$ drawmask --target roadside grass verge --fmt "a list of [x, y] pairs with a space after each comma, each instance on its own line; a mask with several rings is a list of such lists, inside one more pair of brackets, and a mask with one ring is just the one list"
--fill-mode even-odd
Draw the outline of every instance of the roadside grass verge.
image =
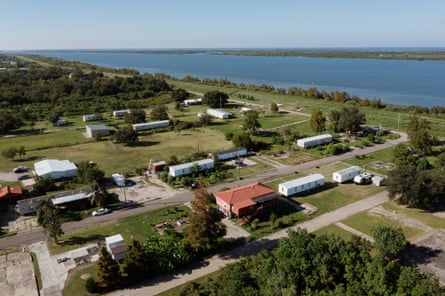
[[314, 234], [319, 235], [336, 235], [347, 241], [351, 239], [353, 235], [352, 233], [339, 227], [334, 224], [333, 224], [326, 227], [320, 229], [314, 232]]
[[445, 229], [445, 219], [435, 216], [431, 212], [425, 211], [421, 209], [411, 208], [402, 205], [398, 205], [395, 201], [391, 201], [383, 204], [384, 209], [393, 212], [397, 214], [401, 214], [409, 218], [415, 219], [424, 224], [437, 229]]
[[84, 267], [75, 268], [69, 272], [67, 282], [66, 280], [65, 286], [62, 292], [62, 295], [67, 296], [89, 295], [93, 295], [86, 291], [85, 285], [87, 278], [91, 277], [96, 280], [98, 268], [97, 264], [94, 263]]
[[423, 234], [424, 232], [418, 229], [412, 227], [406, 226], [391, 219], [378, 215], [372, 214], [368, 212], [362, 212], [351, 217], [341, 222], [358, 230], [359, 231], [369, 235], [371, 235], [372, 228], [376, 226], [381, 224], [390, 226], [401, 227], [404, 233], [407, 240], [410, 240]]
[[51, 254], [58, 254], [81, 247], [88, 243], [93, 243], [104, 239], [105, 237], [116, 234], [121, 234], [126, 242], [129, 243], [134, 239], [143, 242], [151, 236], [158, 236], [158, 234], [153, 226], [154, 225], [170, 220], [175, 220], [182, 217], [187, 216], [190, 210], [187, 206], [175, 206], [173, 207], [169, 207], [129, 217], [101, 226], [73, 233], [70, 233], [62, 236], [58, 245], [50, 242], [49, 247]]
[[34, 252], [30, 252], [30, 256], [31, 255], [34, 268], [34, 272], [36, 277], [37, 286], [38, 290], [41, 290], [43, 286], [42, 287], [42, 283], [41, 274], [37, 257], [35, 253]]

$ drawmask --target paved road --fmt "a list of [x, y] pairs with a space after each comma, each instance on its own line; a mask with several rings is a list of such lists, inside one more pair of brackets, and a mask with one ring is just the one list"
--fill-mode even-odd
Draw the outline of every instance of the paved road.
[[158, 277], [132, 288], [115, 291], [108, 294], [110, 296], [136, 296], [155, 295], [173, 288], [218, 270], [228, 264], [237, 261], [244, 257], [256, 254], [263, 249], [269, 249], [277, 246], [281, 239], [287, 237], [287, 233], [289, 229], [304, 228], [311, 232], [336, 223], [360, 212], [366, 211], [389, 200], [386, 192], [381, 192], [375, 195], [348, 205], [305, 222], [298, 225], [275, 233], [260, 240], [249, 243], [223, 254], [219, 254], [212, 257], [204, 264], [196, 265], [182, 270], [176, 273], [162, 277]]
[[[326, 157], [298, 165], [282, 167], [263, 172], [248, 178], [227, 183], [216, 185], [208, 188], [209, 192], [219, 191], [223, 188], [240, 186], [255, 182], [265, 182], [273, 180], [281, 176], [289, 175], [297, 171], [302, 171], [335, 162], [347, 159], [359, 155], [363, 155], [391, 147], [399, 143], [406, 142], [407, 138], [406, 134], [401, 133], [401, 138], [394, 140], [390, 140], [384, 143], [370, 147], [360, 148], [354, 149], [350, 152], [340, 155]], [[114, 221], [125, 217], [158, 209], [166, 206], [182, 204], [192, 200], [194, 196], [192, 192], [186, 191], [169, 198], [157, 200], [143, 204], [141, 207], [133, 208], [129, 208], [113, 212], [107, 215], [95, 217], [89, 217], [80, 221], [70, 222], [63, 224], [63, 232], [68, 233], [94, 227]], [[0, 239], [0, 250], [11, 248], [17, 246], [22, 246], [37, 242], [45, 239], [41, 229], [37, 228], [30, 231], [23, 232], [13, 236]]]

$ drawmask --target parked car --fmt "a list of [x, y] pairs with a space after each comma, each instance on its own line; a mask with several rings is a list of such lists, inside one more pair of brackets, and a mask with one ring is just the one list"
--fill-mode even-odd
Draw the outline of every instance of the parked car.
[[98, 216], [106, 214], [110, 212], [110, 210], [106, 208], [101, 208], [97, 210], [92, 212], [92, 216]]
[[19, 166], [13, 169], [14, 174], [15, 173], [20, 173], [28, 171], [28, 168], [24, 166]]
[[19, 176], [18, 175], [17, 180], [22, 180], [29, 179], [32, 177], [28, 174], [24, 174]]
[[57, 263], [62, 263], [70, 259], [67, 257], [60, 257], [58, 258], [57, 259]]

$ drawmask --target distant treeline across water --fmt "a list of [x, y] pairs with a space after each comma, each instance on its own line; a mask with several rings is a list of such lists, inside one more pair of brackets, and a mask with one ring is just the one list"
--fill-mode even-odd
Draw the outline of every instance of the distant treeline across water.
[[84, 62], [106, 67], [121, 68], [131, 68], [143, 73], [164, 73], [173, 77], [182, 78], [189, 76], [201, 79], [227, 79], [239, 84], [266, 84], [278, 88], [288, 89], [294, 87], [308, 89], [314, 87], [320, 92], [344, 91], [353, 96], [371, 100], [379, 99], [386, 104], [405, 105], [414, 105], [426, 107], [445, 106], [445, 84], [443, 80], [445, 76], [445, 61], [435, 60], [404, 60], [360, 58], [339, 58], [288, 56], [274, 56], [214, 54], [218, 52], [199, 51], [184, 53], [150, 53], [146, 52], [112, 51], [36, 51], [32, 54], [61, 58], [67, 60]]

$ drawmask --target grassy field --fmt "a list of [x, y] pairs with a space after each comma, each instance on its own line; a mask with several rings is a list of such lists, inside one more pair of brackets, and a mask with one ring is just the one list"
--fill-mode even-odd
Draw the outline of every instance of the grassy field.
[[[229, 94], [231, 98], [249, 103], [253, 103], [257, 104], [270, 106], [275, 101], [284, 105], [279, 109], [296, 110], [304, 113], [311, 114], [315, 111], [320, 110], [326, 115], [333, 109], [340, 109], [346, 106], [342, 103], [338, 103], [330, 101], [312, 99], [303, 97], [291, 96], [265, 92], [239, 89], [231, 87], [208, 86], [206, 85], [168, 80], [169, 83], [196, 93], [203, 93], [217, 89], [225, 92]], [[360, 107], [360, 109], [366, 116], [367, 124], [372, 125], [381, 126], [385, 128], [406, 130], [411, 114], [403, 112], [397, 112], [367, 107]], [[431, 134], [441, 137], [445, 137], [445, 119], [428, 116], [422, 116], [431, 122]], [[238, 94], [246, 95], [247, 94], [254, 97], [254, 101], [239, 99]]]
[[101, 240], [108, 236], [116, 234], [121, 234], [126, 242], [130, 242], [134, 239], [143, 242], [151, 236], [158, 235], [153, 225], [161, 223], [168, 220], [175, 220], [182, 217], [187, 216], [190, 210], [187, 206], [177, 206], [175, 207], [169, 207], [122, 219], [116, 222], [93, 228], [65, 235], [60, 239], [62, 243], [58, 245], [52, 244], [49, 245], [51, 254], [58, 254], [81, 247], [86, 244]]
[[350, 240], [353, 235], [352, 233], [339, 227], [334, 224], [333, 224], [318, 230], [314, 232], [314, 234], [319, 235], [337, 235], [341, 237], [342, 239], [346, 240]]
[[363, 212], [355, 215], [341, 222], [347, 225], [356, 229], [366, 234], [371, 235], [372, 228], [376, 226], [381, 224], [399, 227], [401, 227], [404, 233], [407, 240], [410, 240], [423, 234], [423, 232], [416, 228], [406, 226], [399, 223], [391, 219], [378, 215], [372, 214], [367, 212]]
[[85, 287], [86, 279], [89, 277], [96, 279], [98, 269], [97, 264], [92, 264], [85, 267], [82, 267], [71, 270], [63, 290], [63, 296], [77, 296], [79, 295], [84, 296], [91, 295], [86, 291]]

